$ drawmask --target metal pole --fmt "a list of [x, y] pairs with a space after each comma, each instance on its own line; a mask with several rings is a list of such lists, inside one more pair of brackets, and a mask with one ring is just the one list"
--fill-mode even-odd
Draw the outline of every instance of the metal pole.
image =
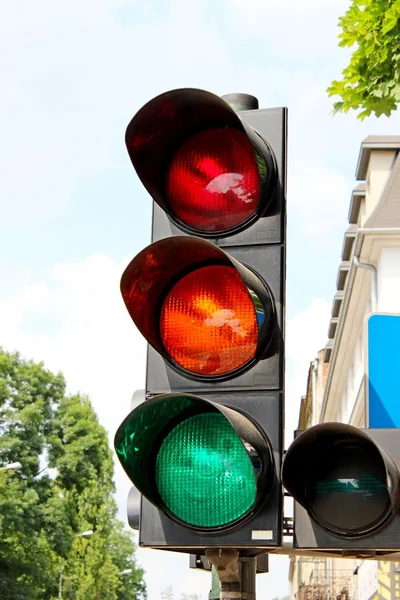
[[61, 562], [60, 567], [59, 585], [59, 592], [58, 596], [59, 600], [62, 600], [62, 578], [63, 566]]
[[249, 558], [240, 558], [241, 570], [241, 600], [256, 600], [256, 557]]
[[242, 93], [232, 93], [230, 94], [226, 94], [221, 97], [224, 100], [229, 104], [232, 109], [236, 111], [257, 110], [259, 107], [259, 103], [257, 98], [251, 95]]
[[219, 600], [240, 600], [240, 581], [239, 554], [238, 550], [232, 549], [222, 549], [215, 548], [211, 549], [206, 549], [205, 554], [206, 558], [212, 565], [218, 577], [220, 586]]
[[209, 594], [209, 600], [219, 600], [220, 596], [220, 583], [218, 575], [214, 566], [212, 566], [211, 579], [211, 590]]
[[234, 550], [206, 550], [206, 558], [212, 563], [212, 588], [209, 594], [209, 600], [256, 600], [256, 578], [257, 560], [255, 557], [247, 558], [239, 558], [239, 553]]

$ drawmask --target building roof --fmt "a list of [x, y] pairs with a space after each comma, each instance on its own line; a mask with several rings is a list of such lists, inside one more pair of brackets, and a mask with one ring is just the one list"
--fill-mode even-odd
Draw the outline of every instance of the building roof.
[[366, 186], [365, 182], [360, 183], [353, 189], [351, 197], [349, 211], [348, 216], [348, 220], [350, 224], [357, 224], [358, 220], [361, 201], [365, 197], [366, 191]]
[[356, 169], [356, 180], [365, 180], [371, 151], [382, 150], [382, 151], [395, 150], [400, 150], [400, 136], [368, 136], [362, 141]]
[[[387, 182], [376, 206], [362, 227], [367, 229], [400, 228], [400, 136], [369, 136], [363, 140], [360, 151], [356, 173], [357, 179], [365, 179], [371, 152], [372, 151], [398, 150]], [[342, 254], [336, 282], [336, 291], [333, 301], [328, 333], [329, 340], [325, 350], [325, 361], [329, 362], [332, 353], [340, 318], [340, 314], [349, 272], [350, 272], [355, 240], [359, 229], [359, 214], [361, 203], [366, 194], [366, 184], [363, 180], [352, 190], [348, 219], [350, 224], [345, 232], [342, 249]]]
[[396, 228], [400, 227], [400, 154], [398, 154], [387, 182], [376, 207], [366, 221], [364, 225], [365, 229], [386, 228]]
[[339, 266], [337, 277], [336, 285], [336, 289], [340, 291], [345, 289], [345, 285], [347, 280], [347, 276], [350, 269], [351, 264], [350, 261], [342, 261]]

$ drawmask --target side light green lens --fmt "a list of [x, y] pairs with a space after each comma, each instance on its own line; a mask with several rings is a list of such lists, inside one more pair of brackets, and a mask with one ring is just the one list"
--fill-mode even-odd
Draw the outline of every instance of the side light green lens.
[[205, 528], [222, 526], [237, 520], [248, 512], [256, 501], [256, 477], [251, 460], [235, 430], [222, 414], [209, 412], [191, 417], [182, 422], [170, 432], [161, 445], [156, 461], [156, 482], [161, 498], [170, 511], [180, 519], [191, 525]]

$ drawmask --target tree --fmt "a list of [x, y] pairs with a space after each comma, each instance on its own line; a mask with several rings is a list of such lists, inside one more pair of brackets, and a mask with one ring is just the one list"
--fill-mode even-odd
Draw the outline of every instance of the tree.
[[[61, 374], [55, 375], [44, 369], [44, 365], [22, 360], [18, 353], [5, 353], [0, 348], [0, 465], [19, 460], [23, 466], [21, 472], [0, 471], [0, 599], [5, 600], [54, 600], [58, 595], [60, 582], [62, 587], [62, 597], [80, 600], [135, 600], [145, 596], [143, 573], [135, 564], [135, 547], [130, 534], [116, 518], [116, 506], [113, 496], [114, 487], [112, 457], [105, 430], [100, 425], [88, 399], [80, 395], [65, 397], [65, 382]], [[90, 538], [79, 537], [79, 533], [91, 529], [95, 532]], [[132, 570], [129, 576], [120, 573], [128, 568]]]
[[65, 382], [61, 376], [55, 376], [44, 370], [42, 366], [21, 361], [18, 354], [7, 354], [0, 351], [0, 464], [5, 464], [18, 460], [23, 464], [23, 470], [17, 473], [10, 471], [1, 472], [0, 491], [0, 598], [20, 600], [48, 599], [54, 591], [57, 574], [57, 553], [67, 553], [71, 532], [67, 510], [63, 510], [54, 532], [49, 519], [51, 508], [56, 509], [64, 503], [58, 499], [48, 475], [38, 478], [40, 459], [44, 452], [54, 407], [58, 404], [65, 391]]
[[119, 577], [120, 585], [118, 592], [117, 600], [134, 600], [137, 598], [146, 598], [146, 587], [143, 580], [143, 571], [137, 567], [135, 560], [135, 546], [130, 533], [126, 531], [121, 522], [115, 519], [113, 527], [109, 537], [109, 551], [112, 558], [112, 562], [118, 567], [119, 573], [130, 570], [131, 572]]
[[400, 99], [400, 0], [354, 0], [344, 16], [340, 17], [339, 24], [342, 30], [339, 36], [339, 45], [343, 47], [355, 47], [348, 65], [342, 72], [342, 79], [333, 81], [327, 91], [330, 96], [339, 96], [340, 100], [334, 102], [334, 112], [340, 111], [347, 112], [351, 109], [362, 109], [357, 118], [363, 119], [373, 113], [378, 117], [383, 114], [388, 116], [395, 110]]
[[161, 599], [164, 600], [173, 600], [174, 596], [173, 595], [173, 589], [171, 585], [168, 585], [161, 593]]
[[[173, 589], [171, 585], [168, 585], [161, 593], [161, 600], [174, 600], [174, 598]], [[194, 593], [190, 594], [182, 593], [180, 597], [180, 600], [200, 600], [200, 596], [199, 595]]]

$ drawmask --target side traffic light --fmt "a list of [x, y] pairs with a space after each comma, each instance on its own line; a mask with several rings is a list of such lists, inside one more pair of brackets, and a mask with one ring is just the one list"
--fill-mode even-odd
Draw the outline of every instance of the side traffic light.
[[295, 500], [295, 548], [337, 549], [351, 551], [369, 549], [373, 551], [399, 547], [400, 522], [397, 514], [400, 501], [400, 477], [398, 469], [400, 454], [397, 449], [400, 438], [399, 430], [362, 430], [343, 423], [324, 423], [310, 428], [299, 435], [288, 449], [283, 465], [283, 484]]

